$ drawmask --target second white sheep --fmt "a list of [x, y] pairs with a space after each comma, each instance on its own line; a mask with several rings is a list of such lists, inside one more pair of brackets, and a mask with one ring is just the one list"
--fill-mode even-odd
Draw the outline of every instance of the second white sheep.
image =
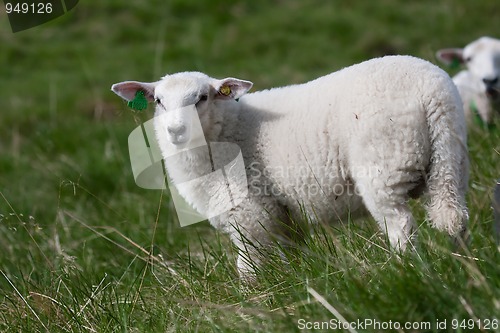
[[437, 58], [444, 63], [451, 66], [463, 64], [467, 67], [452, 78], [458, 88], [463, 101], [465, 112], [469, 119], [474, 119], [478, 122], [491, 127], [494, 120], [495, 114], [500, 115], [500, 40], [489, 37], [482, 37], [467, 45], [465, 48], [448, 48], [437, 51]]

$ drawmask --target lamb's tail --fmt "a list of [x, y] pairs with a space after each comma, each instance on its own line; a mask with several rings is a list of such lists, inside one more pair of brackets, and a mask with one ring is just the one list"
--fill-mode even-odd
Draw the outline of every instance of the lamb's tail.
[[[448, 233], [453, 236], [458, 236], [466, 230], [466, 224], [468, 220], [468, 212], [465, 200], [465, 195], [467, 190], [469, 165], [466, 141], [466, 127], [463, 106], [456, 87], [451, 82], [444, 85], [447, 89], [441, 91], [439, 96], [434, 96], [433, 102], [429, 106], [427, 120], [431, 142], [431, 150], [430, 165], [427, 178], [427, 184], [430, 201], [427, 207], [428, 216], [433, 226]], [[444, 81], [450, 79], [446, 77]]]

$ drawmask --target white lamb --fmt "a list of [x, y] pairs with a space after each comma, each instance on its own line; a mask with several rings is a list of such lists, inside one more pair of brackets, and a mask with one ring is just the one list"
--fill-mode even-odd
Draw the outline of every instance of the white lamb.
[[[219, 80], [197, 72], [184, 72], [165, 76], [159, 81], [151, 83], [128, 81], [113, 85], [112, 90], [126, 100], [133, 100], [137, 91], [143, 91], [148, 99], [156, 102], [155, 124], [157, 140], [167, 159], [174, 148], [185, 154], [175, 163], [166, 163], [169, 174], [175, 184], [177, 178], [190, 179], [205, 175], [209, 157], [194, 150], [185, 149], [191, 138], [193, 113], [176, 113], [183, 107], [195, 104], [206, 140], [236, 143], [241, 149], [247, 172], [249, 194], [239, 205], [209, 221], [213, 226], [228, 233], [239, 250], [237, 265], [241, 278], [255, 277], [254, 268], [262, 264], [260, 251], [289, 231], [304, 212], [314, 221], [332, 221], [345, 218], [353, 213], [368, 210], [388, 236], [391, 246], [402, 251], [414, 237], [415, 222], [407, 203], [410, 198], [419, 197], [426, 189], [430, 199], [427, 209], [432, 226], [456, 237], [464, 230], [468, 216], [465, 200], [468, 176], [465, 121], [460, 96], [450, 77], [442, 70], [426, 61], [408, 56], [391, 56], [370, 60], [303, 84], [283, 87], [247, 94], [252, 82], [231, 78]], [[180, 190], [182, 196], [196, 208], [217, 205], [217, 187], [209, 191], [192, 188]], [[161, 116], [169, 113], [176, 114], [173, 121]]]
[[470, 120], [473, 116], [475, 120], [488, 126], [492, 126], [494, 119], [494, 112], [500, 114], [500, 84], [499, 80], [500, 72], [500, 40], [489, 37], [482, 37], [469, 44], [464, 48], [452, 48], [439, 50], [437, 53], [437, 58], [447, 65], [452, 65], [465, 64], [467, 69], [459, 72], [453, 79], [458, 88], [463, 101], [465, 112]]

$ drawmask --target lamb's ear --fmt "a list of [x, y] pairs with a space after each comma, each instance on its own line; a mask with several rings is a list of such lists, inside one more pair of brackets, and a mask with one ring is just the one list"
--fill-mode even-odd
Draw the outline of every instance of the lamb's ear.
[[447, 49], [442, 49], [438, 51], [437, 50], [436, 56], [438, 60], [439, 60], [446, 65], [450, 66], [451, 67], [459, 67], [457, 66], [464, 63], [463, 54], [463, 49], [459, 48], [449, 48]]
[[227, 99], [238, 99], [250, 90], [253, 85], [253, 83], [249, 81], [232, 78], [226, 78], [221, 80], [217, 80], [214, 86], [217, 92], [216, 98]]
[[154, 99], [154, 91], [157, 83], [149, 83], [133, 81], [125, 81], [118, 83], [112, 85], [111, 90], [119, 96], [128, 101], [130, 101], [134, 99], [136, 95], [137, 91], [143, 91], [145, 96], [151, 103]]

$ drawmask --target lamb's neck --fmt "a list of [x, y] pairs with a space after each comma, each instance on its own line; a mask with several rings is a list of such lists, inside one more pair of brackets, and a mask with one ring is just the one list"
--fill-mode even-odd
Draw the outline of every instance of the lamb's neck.
[[180, 183], [194, 179], [205, 175], [211, 172], [211, 159], [209, 150], [207, 146], [202, 146], [185, 150], [181, 150], [176, 154], [163, 158], [170, 177], [174, 183]]
[[216, 120], [212, 129], [212, 133], [205, 133], [205, 136], [208, 142], [230, 142], [234, 141], [235, 136], [238, 131], [238, 127], [241, 126], [241, 119], [240, 115], [244, 112], [244, 105], [239, 101], [230, 100], [222, 102], [218, 105], [215, 114]]
[[314, 85], [314, 81], [303, 84], [281, 87], [264, 90], [248, 94], [242, 97], [241, 101], [246, 107], [266, 113], [277, 115], [289, 114], [291, 112], [295, 109], [301, 109], [308, 102], [304, 97], [304, 90], [308, 87]]

